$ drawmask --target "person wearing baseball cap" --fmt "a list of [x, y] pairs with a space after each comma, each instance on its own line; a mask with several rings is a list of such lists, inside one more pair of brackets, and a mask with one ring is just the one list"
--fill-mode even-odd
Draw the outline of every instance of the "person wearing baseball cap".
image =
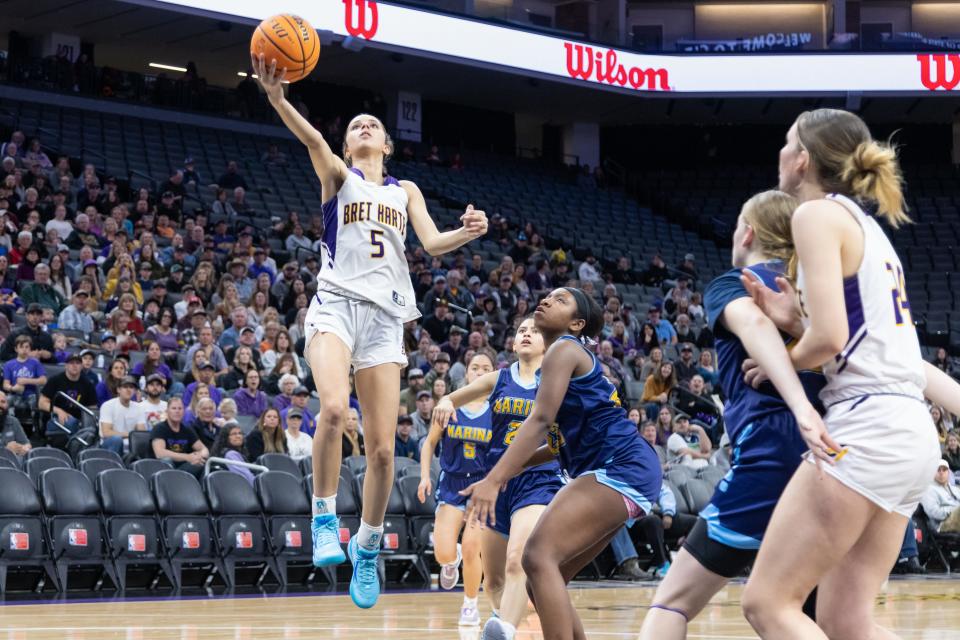
[[414, 422], [413, 417], [408, 414], [403, 415], [398, 418], [395, 440], [395, 456], [409, 458], [419, 462], [419, 440], [412, 435]]
[[955, 485], [949, 463], [946, 459], [940, 459], [932, 482], [925, 491], [921, 499], [921, 504], [933, 530], [941, 533], [952, 532], [960, 532], [960, 490]]
[[401, 391], [400, 398], [400, 405], [405, 408], [405, 413], [410, 414], [416, 412], [416, 403], [417, 393], [425, 388], [424, 373], [422, 369], [418, 368], [412, 368], [407, 371], [407, 387]]
[[416, 393], [416, 409], [414, 413], [408, 414], [413, 422], [412, 436], [419, 440], [425, 437], [429, 431], [432, 418], [432, 414], [435, 404], [433, 396], [431, 391], [425, 388]]
[[305, 415], [299, 407], [291, 406], [284, 410], [286, 411], [284, 422], [288, 453], [293, 458], [298, 460], [312, 454], [313, 445], [311, 436], [305, 433], [301, 430]]
[[7, 362], [15, 357], [15, 341], [18, 336], [25, 335], [31, 338], [32, 349], [31, 355], [42, 362], [54, 364], [54, 347], [52, 338], [42, 325], [43, 313], [43, 307], [38, 303], [30, 303], [26, 309], [26, 325], [10, 334], [0, 345], [0, 360]]
[[316, 420], [307, 407], [310, 397], [310, 392], [305, 385], [299, 385], [294, 389], [290, 399], [290, 404], [281, 410], [281, 419], [285, 429], [286, 427], [286, 417], [291, 409], [296, 409], [300, 411], [302, 415], [302, 419], [300, 430], [312, 438], [316, 430]]
[[117, 396], [104, 403], [100, 409], [100, 423], [101, 447], [121, 455], [132, 431], [146, 431], [144, 415], [139, 404], [132, 400], [137, 390], [137, 380], [131, 376], [125, 376], [120, 380], [117, 390]]

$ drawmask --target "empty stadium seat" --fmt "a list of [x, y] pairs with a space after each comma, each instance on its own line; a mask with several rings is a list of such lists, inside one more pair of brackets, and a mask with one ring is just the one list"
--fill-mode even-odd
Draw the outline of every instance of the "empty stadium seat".
[[313, 473], [312, 464], [312, 456], [307, 456], [299, 460], [299, 465], [301, 477], [304, 477], [312, 473]]
[[24, 460], [29, 461], [38, 458], [52, 458], [63, 461], [69, 467], [74, 467], [73, 461], [67, 453], [63, 450], [51, 447], [36, 447], [27, 452]]
[[175, 585], [182, 585], [182, 569], [184, 565], [198, 564], [211, 565], [212, 571], [206, 576], [208, 581], [217, 569], [225, 576], [226, 572], [218, 551], [218, 543], [214, 535], [207, 502], [198, 480], [188, 472], [171, 469], [166, 469], [154, 474], [150, 479], [150, 485], [159, 514], [165, 553], [171, 564]]
[[120, 587], [113, 564], [105, 554], [105, 548], [100, 518], [100, 504], [92, 485], [82, 472], [68, 468], [52, 468], [44, 471], [40, 478], [40, 494], [42, 498], [48, 534], [60, 589], [66, 593], [68, 589], [68, 569], [77, 565], [100, 566], [111, 579], [116, 589]]
[[241, 564], [263, 564], [279, 577], [280, 573], [271, 547], [271, 543], [261, 513], [261, 508], [255, 492], [244, 477], [228, 471], [218, 471], [204, 477], [204, 487], [211, 507], [220, 555], [226, 571], [224, 577], [229, 588], [235, 585], [236, 565]]
[[128, 437], [128, 453], [125, 458], [128, 463], [134, 461], [145, 459], [150, 459], [155, 458], [151, 444], [151, 431], [132, 431]]
[[7, 574], [10, 567], [33, 566], [40, 567], [56, 585], [57, 573], [49, 555], [48, 543], [42, 518], [42, 507], [36, 491], [35, 485], [26, 474], [17, 470], [0, 468], [0, 486], [4, 487], [0, 493], [0, 538], [5, 542], [3, 551], [0, 555], [0, 593], [5, 593]]
[[116, 453], [110, 450], [95, 448], [91, 448], [80, 451], [77, 458], [77, 463], [78, 465], [87, 460], [96, 459], [110, 459], [122, 464], [122, 458]]
[[344, 457], [342, 464], [350, 468], [355, 476], [359, 473], [366, 471], [367, 461], [365, 456], [350, 456], [345, 458]]
[[299, 463], [288, 455], [283, 453], [264, 453], [256, 460], [256, 464], [262, 465], [273, 471], [282, 471], [290, 474], [296, 477], [299, 481], [302, 476], [301, 473]]
[[80, 471], [85, 474], [93, 486], [96, 486], [97, 478], [99, 474], [108, 469], [124, 469], [122, 463], [112, 459], [106, 458], [91, 458], [80, 463]]
[[26, 461], [24, 469], [30, 479], [39, 490], [41, 474], [49, 469], [62, 468], [71, 469], [72, 465], [62, 459], [51, 457], [36, 457]]
[[168, 461], [148, 458], [134, 461], [130, 466], [131, 469], [141, 475], [145, 480], [150, 481], [153, 475], [162, 471], [169, 470], [173, 468]]
[[8, 449], [0, 447], [0, 460], [4, 460], [10, 463], [11, 467], [17, 469], [22, 469], [25, 460]]
[[155, 503], [147, 482], [140, 474], [128, 469], [116, 468], [102, 471], [97, 477], [96, 488], [101, 501], [106, 529], [108, 556], [115, 563], [120, 590], [126, 589], [126, 568], [132, 564], [154, 564], [165, 573], [175, 589], [180, 587], [173, 575], [169, 561], [165, 558], [157, 524]]
[[409, 520], [411, 534], [418, 553], [425, 567], [427, 562], [426, 555], [433, 555], [433, 532], [437, 505], [433, 495], [427, 495], [425, 501], [421, 503], [417, 494], [420, 480], [420, 476], [408, 476], [397, 481], [398, 487], [403, 500], [406, 514]]
[[281, 471], [268, 471], [256, 477], [254, 487], [263, 509], [275, 559], [277, 563], [277, 576], [282, 586], [288, 583], [287, 567], [289, 562], [301, 562], [310, 563], [312, 558], [311, 505], [301, 488], [301, 479]]

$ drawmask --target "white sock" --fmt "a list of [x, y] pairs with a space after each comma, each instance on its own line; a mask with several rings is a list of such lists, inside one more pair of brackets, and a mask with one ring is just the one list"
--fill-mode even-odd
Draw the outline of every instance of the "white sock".
[[464, 596], [463, 603], [463, 607], [477, 608], [478, 601], [477, 603], [478, 597], [470, 598]]
[[378, 550], [381, 545], [383, 534], [383, 526], [374, 527], [361, 520], [360, 528], [357, 534], [357, 545], [367, 550]]
[[323, 497], [313, 496], [312, 505], [312, 513], [314, 516], [318, 515], [329, 514], [336, 515], [336, 494], [328, 497]]

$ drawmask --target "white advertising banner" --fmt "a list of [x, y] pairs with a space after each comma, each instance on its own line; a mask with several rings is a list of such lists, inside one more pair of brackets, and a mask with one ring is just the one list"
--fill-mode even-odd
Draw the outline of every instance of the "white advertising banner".
[[[370, 41], [371, 45], [405, 49], [425, 55], [613, 89], [638, 93], [659, 92], [724, 94], [777, 93], [864, 93], [953, 91], [960, 83], [960, 54], [940, 53], [869, 54], [697, 55], [670, 55], [642, 54], [451, 16], [368, 0], [285, 0], [283, 9], [307, 19], [316, 29]], [[259, 20], [271, 14], [270, 6], [254, 0], [157, 0], [155, 4], [187, 7], [202, 11]]]

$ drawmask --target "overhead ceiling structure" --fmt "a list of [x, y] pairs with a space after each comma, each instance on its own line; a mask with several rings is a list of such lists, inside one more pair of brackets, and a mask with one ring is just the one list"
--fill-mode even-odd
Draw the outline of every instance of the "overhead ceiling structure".
[[[425, 99], [465, 104], [501, 111], [533, 114], [553, 122], [597, 122], [603, 125], [673, 122], [715, 123], [784, 122], [803, 109], [820, 106], [846, 106], [845, 98], [680, 97], [662, 93], [638, 95], [604, 91], [583, 86], [476, 67], [368, 46], [357, 52], [349, 51], [338, 41], [325, 45], [314, 78], [325, 82], [386, 92], [402, 90], [419, 92]], [[195, 61], [201, 75], [214, 85], [235, 86], [240, 79], [238, 73], [248, 68], [248, 45], [253, 21], [199, 16], [159, 7], [149, 0], [0, 0], [4, 34], [12, 29], [35, 37], [51, 32], [75, 35], [95, 46], [97, 64], [148, 74], [157, 72], [147, 66], [151, 62], [179, 66]], [[951, 122], [960, 105], [960, 97], [933, 95], [924, 98], [904, 97], [863, 98], [859, 111], [874, 121], [903, 122]]]

